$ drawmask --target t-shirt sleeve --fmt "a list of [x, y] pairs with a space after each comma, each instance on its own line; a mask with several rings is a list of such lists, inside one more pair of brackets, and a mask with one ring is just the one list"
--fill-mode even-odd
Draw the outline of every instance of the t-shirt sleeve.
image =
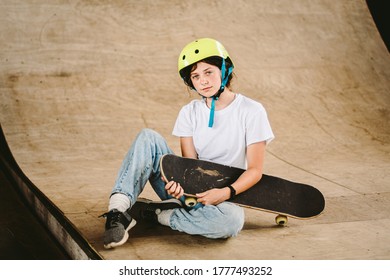
[[176, 120], [173, 130], [172, 134], [175, 136], [182, 137], [189, 137], [193, 136], [193, 121], [191, 111], [191, 104], [188, 104], [181, 109]]
[[262, 105], [258, 106], [257, 105], [255, 110], [251, 110], [247, 117], [246, 128], [246, 140], [247, 146], [251, 144], [259, 142], [266, 141], [267, 144], [271, 142], [274, 138], [274, 136], [266, 111]]

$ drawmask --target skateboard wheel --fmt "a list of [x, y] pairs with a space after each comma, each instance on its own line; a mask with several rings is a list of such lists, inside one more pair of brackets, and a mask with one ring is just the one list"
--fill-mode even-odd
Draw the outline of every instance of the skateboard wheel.
[[277, 225], [282, 226], [286, 225], [288, 221], [288, 220], [287, 216], [282, 215], [278, 215], [275, 219]]
[[192, 207], [193, 207], [198, 203], [196, 198], [192, 197], [187, 197], [185, 200], [185, 204], [186, 206], [191, 208]]

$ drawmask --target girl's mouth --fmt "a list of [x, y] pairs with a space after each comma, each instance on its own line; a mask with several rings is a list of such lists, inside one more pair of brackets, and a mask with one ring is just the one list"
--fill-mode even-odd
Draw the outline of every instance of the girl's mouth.
[[206, 92], [210, 90], [211, 89], [212, 89], [211, 85], [210, 87], [203, 88], [202, 91]]

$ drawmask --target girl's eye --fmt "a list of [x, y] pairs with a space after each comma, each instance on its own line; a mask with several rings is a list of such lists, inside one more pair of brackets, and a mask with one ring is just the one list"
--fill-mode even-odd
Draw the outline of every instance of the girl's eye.
[[199, 76], [197, 75], [195, 75], [190, 77], [192, 78], [190, 79], [195, 80], [199, 78]]

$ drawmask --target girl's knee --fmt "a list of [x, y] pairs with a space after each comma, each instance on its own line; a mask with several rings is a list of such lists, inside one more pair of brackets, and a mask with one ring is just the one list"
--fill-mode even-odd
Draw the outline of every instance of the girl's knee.
[[141, 130], [137, 136], [136, 142], [149, 143], [152, 145], [163, 146], [165, 147], [166, 145], [165, 139], [157, 132], [155, 130], [147, 128], [145, 128]]
[[244, 211], [242, 208], [232, 203], [226, 203], [226, 202], [217, 206], [222, 215], [220, 218], [221, 220], [219, 224], [221, 225], [220, 232], [220, 238], [227, 238], [237, 236], [240, 231], [242, 230], [244, 223], [245, 218]]
[[240, 206], [234, 205], [233, 209], [230, 211], [229, 215], [226, 215], [226, 222], [230, 225], [228, 228], [227, 233], [228, 237], [232, 237], [237, 236], [240, 231], [242, 230], [244, 223], [245, 218], [244, 211]]
[[152, 129], [148, 128], [144, 128], [139, 132], [138, 137], [140, 137], [145, 139], [149, 139], [157, 137], [161, 137], [159, 133], [158, 133]]

